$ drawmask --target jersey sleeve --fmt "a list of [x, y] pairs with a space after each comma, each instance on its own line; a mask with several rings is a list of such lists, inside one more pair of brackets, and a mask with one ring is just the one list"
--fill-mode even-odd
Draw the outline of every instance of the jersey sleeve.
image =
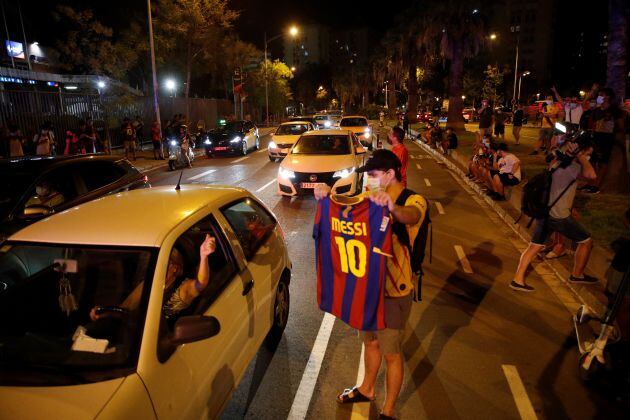
[[405, 202], [405, 207], [410, 206], [416, 207], [420, 211], [421, 215], [420, 220], [415, 224], [421, 225], [426, 217], [427, 209], [428, 205], [426, 200], [423, 196], [416, 194], [412, 194]]

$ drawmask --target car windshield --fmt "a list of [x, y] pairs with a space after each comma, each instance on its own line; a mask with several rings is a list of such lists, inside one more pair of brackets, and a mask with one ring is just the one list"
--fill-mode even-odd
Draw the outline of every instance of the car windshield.
[[239, 122], [229, 122], [224, 125], [219, 126], [218, 129], [219, 131], [228, 132], [242, 132], [243, 130], [243, 122], [237, 121]]
[[[144, 323], [146, 308], [157, 250], [142, 248], [93, 247], [15, 243], [6, 242], [0, 249], [0, 385], [53, 386], [102, 381], [124, 376], [135, 370]], [[95, 307], [100, 307], [98, 319], [93, 312]]]
[[300, 138], [292, 150], [292, 154], [311, 154], [334, 155], [343, 155], [351, 153], [349, 138], [345, 135], [308, 135], [300, 137]]
[[341, 120], [340, 125], [342, 127], [368, 126], [368, 121], [364, 118], [345, 118]]
[[308, 130], [308, 124], [292, 124], [290, 125], [283, 125], [279, 126], [275, 134], [278, 135], [300, 135]]
[[6, 218], [17, 203], [20, 198], [29, 188], [36, 177], [32, 173], [18, 170], [14, 170], [6, 168], [2, 168], [0, 171], [0, 179], [2, 179], [5, 186], [4, 188], [0, 189], [0, 220]]
[[314, 117], [315, 120], [320, 121], [329, 120], [329, 117], [326, 115], [319, 115]]

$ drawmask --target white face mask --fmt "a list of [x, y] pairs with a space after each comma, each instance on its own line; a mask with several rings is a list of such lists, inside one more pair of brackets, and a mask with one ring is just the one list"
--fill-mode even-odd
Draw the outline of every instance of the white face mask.
[[379, 178], [375, 177], [368, 176], [366, 184], [366, 188], [370, 191], [378, 191], [381, 189], [380, 180]]
[[47, 189], [43, 187], [37, 186], [36, 189], [36, 194], [39, 196], [45, 196], [48, 194], [48, 190]]
[[596, 100], [597, 105], [602, 105], [604, 102], [604, 97], [600, 95], [600, 96], [597, 97]]

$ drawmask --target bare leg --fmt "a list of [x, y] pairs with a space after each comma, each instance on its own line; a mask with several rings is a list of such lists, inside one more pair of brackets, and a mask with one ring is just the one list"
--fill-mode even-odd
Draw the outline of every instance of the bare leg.
[[494, 191], [502, 196], [504, 195], [504, 188], [502, 183], [499, 177], [499, 175], [495, 175], [492, 180], [493, 182], [493, 189]]
[[402, 386], [404, 371], [402, 354], [398, 353], [394, 354], [386, 354], [385, 357], [387, 367], [386, 382], [386, 398], [383, 406], [382, 413], [385, 415], [393, 417], [395, 413], [395, 404]]
[[535, 257], [545, 246], [541, 245], [530, 243], [528, 247], [521, 255], [514, 279], [515, 282], [521, 285], [525, 285], [525, 274], [531, 262]]
[[593, 247], [593, 242], [590, 238], [586, 241], [578, 244], [575, 254], [574, 266], [571, 274], [575, 277], [582, 277], [592, 249]]
[[382, 358], [382, 354], [377, 340], [372, 340], [364, 344], [365, 348], [364, 353], [365, 374], [364, 377], [363, 382], [359, 387], [359, 392], [369, 398], [373, 398], [375, 394], [375, 385]]

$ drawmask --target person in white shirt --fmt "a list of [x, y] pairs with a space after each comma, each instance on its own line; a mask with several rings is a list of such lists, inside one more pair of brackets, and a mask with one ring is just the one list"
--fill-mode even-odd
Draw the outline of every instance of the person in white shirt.
[[556, 98], [563, 110], [564, 114], [564, 122], [574, 128], [578, 128], [579, 126], [580, 120], [584, 110], [583, 109], [582, 102], [578, 100], [576, 96], [562, 98], [558, 93], [554, 85], [552, 90]]
[[508, 152], [508, 147], [506, 143], [498, 143], [495, 155], [493, 167], [490, 171], [492, 190], [489, 194], [494, 200], [505, 200], [505, 186], [513, 186], [519, 184], [521, 180], [520, 160], [513, 154]]

